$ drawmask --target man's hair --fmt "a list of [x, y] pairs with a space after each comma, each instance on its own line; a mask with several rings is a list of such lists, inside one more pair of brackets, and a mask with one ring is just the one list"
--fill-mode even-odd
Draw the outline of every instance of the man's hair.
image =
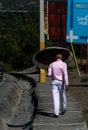
[[57, 54], [56, 57], [56, 59], [62, 59], [62, 54]]

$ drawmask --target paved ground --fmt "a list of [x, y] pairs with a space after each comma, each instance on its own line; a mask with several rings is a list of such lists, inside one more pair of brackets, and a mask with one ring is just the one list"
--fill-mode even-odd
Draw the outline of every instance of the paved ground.
[[[32, 128], [30, 129], [35, 130], [76, 130], [88, 130], [86, 124], [84, 120], [83, 114], [80, 108], [79, 102], [75, 98], [69, 91], [65, 94], [67, 94], [67, 102], [68, 100], [67, 109], [67, 113], [66, 111], [65, 115], [61, 115], [57, 118], [55, 119], [53, 116], [53, 111], [52, 96], [50, 86], [51, 79], [47, 77], [46, 83], [42, 83], [42, 85], [39, 81], [39, 75], [38, 73], [30, 74], [28, 70], [27, 69], [27, 74], [28, 76], [32, 76], [36, 80], [37, 84], [36, 91], [35, 89], [38, 99], [38, 105], [37, 112], [33, 121]], [[31, 96], [30, 89], [30, 83], [26, 82], [20, 81], [18, 85], [16, 79], [9, 75], [6, 75], [5, 81], [0, 86], [0, 93], [1, 91], [0, 98], [0, 130], [5, 130], [4, 127], [3, 125], [2, 127], [2, 120], [4, 124], [6, 127], [6, 123], [13, 125], [9, 127], [6, 128], [9, 130], [23, 130], [21, 129], [29, 130], [31, 114], [33, 113], [33, 107], [31, 110], [31, 99], [30, 94]], [[16, 110], [15, 113], [13, 113], [14, 108], [19, 102], [19, 105]], [[74, 86], [75, 84], [76, 83], [80, 84], [77, 82], [74, 82]], [[75, 77], [74, 74], [73, 77]], [[14, 114], [14, 116], [12, 115]], [[10, 117], [10, 121], [9, 119]], [[71, 86], [71, 83], [70, 84]]]
[[36, 91], [38, 98], [38, 106], [37, 113], [34, 119], [33, 124], [33, 128], [31, 129], [36, 130], [87, 130], [87, 128], [86, 124], [84, 120], [82, 110], [81, 112], [79, 104], [69, 92], [67, 92], [67, 99], [68, 103], [67, 112], [66, 111], [65, 115], [61, 115], [57, 118], [54, 118], [53, 115], [53, 111], [52, 96], [50, 86], [50, 80], [51, 82], [50, 78], [47, 78], [47, 79], [46, 83], [42, 83], [42, 85], [39, 81], [37, 77], [37, 86]]

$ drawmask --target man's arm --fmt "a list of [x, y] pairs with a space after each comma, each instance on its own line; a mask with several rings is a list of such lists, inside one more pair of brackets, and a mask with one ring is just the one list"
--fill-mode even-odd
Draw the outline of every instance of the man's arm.
[[68, 90], [68, 75], [67, 68], [67, 64], [65, 62], [64, 67], [64, 78], [66, 86], [66, 90]]
[[51, 76], [52, 76], [52, 70], [51, 63], [48, 68], [48, 74], [46, 75]]

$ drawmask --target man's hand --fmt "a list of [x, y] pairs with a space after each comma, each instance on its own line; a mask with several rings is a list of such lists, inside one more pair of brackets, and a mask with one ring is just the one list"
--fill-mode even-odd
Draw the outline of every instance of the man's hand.
[[68, 91], [68, 85], [66, 85], [66, 91]]

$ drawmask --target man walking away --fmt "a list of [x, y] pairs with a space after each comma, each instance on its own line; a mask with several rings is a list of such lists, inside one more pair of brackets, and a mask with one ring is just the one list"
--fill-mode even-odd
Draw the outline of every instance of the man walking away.
[[56, 61], [53, 62], [49, 65], [48, 70], [48, 76], [52, 76], [51, 88], [53, 97], [54, 113], [54, 117], [58, 117], [60, 113], [59, 111], [60, 109], [60, 105], [61, 107], [61, 114], [64, 114], [66, 111], [66, 106], [67, 104], [65, 90], [69, 89], [68, 88], [68, 78], [67, 65], [66, 63], [62, 61], [62, 56], [61, 54], [57, 54], [56, 57]]

